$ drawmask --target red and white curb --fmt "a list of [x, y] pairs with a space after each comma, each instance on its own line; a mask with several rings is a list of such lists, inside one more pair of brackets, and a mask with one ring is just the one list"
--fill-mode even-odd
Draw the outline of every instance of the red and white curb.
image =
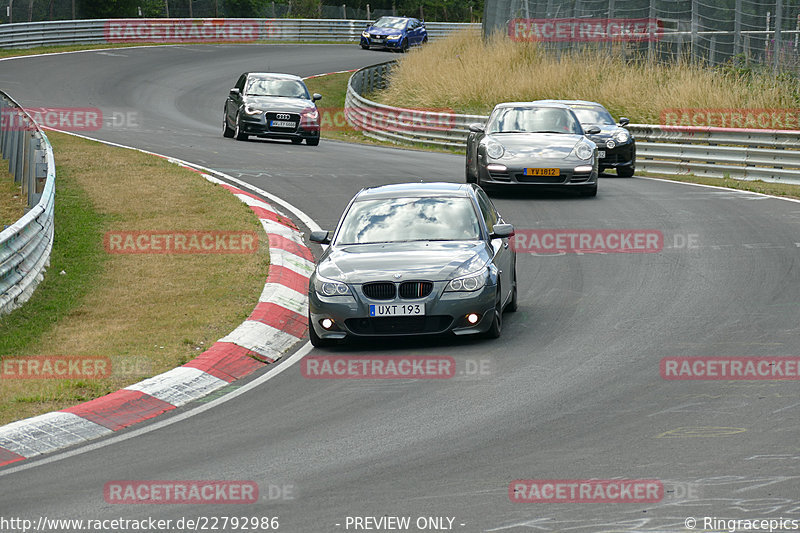
[[302, 234], [287, 216], [257, 196], [218, 179], [180, 160], [165, 158], [200, 174], [208, 180], [227, 189], [250, 207], [259, 219], [269, 238], [270, 264], [267, 280], [256, 307], [247, 320], [196, 358], [184, 365], [102, 397], [62, 410], [19, 421], [0, 427], [0, 467], [5, 465], [105, 436], [136, 423], [152, 418], [202, 397], [254, 372], [265, 364], [275, 362], [304, 336], [307, 329], [307, 293], [308, 279], [314, 268], [313, 255], [303, 243]]

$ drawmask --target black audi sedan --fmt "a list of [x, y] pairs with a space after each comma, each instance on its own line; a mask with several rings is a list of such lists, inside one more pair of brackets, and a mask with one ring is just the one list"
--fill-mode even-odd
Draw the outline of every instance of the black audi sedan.
[[629, 123], [629, 119], [621, 116], [619, 123], [615, 122], [612, 116], [604, 106], [595, 102], [579, 100], [541, 100], [540, 103], [561, 103], [571, 108], [585, 128], [596, 126], [601, 129], [600, 133], [587, 136], [598, 145], [599, 167], [600, 172], [607, 169], [616, 169], [617, 175], [621, 177], [632, 177], [635, 171], [636, 149], [634, 137], [626, 127]]
[[316, 93], [311, 96], [301, 77], [287, 74], [269, 73], [244, 73], [239, 78], [236, 84], [231, 90], [225, 102], [223, 124], [223, 136], [229, 138], [233, 137], [239, 140], [247, 140], [249, 136], [280, 139], [290, 139], [293, 143], [298, 144], [305, 140], [308, 145], [315, 146], [319, 144], [320, 136], [320, 117], [315, 102], [323, 97]]

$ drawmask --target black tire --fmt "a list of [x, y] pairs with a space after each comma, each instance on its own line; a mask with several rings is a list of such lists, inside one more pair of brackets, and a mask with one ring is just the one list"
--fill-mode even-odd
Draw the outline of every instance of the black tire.
[[635, 171], [635, 168], [631, 166], [627, 166], [629, 167], [621, 167], [617, 168], [617, 174], [619, 177], [623, 177], [628, 178], [633, 176]]
[[315, 146], [319, 145], [320, 139], [319, 137], [311, 137], [313, 138], [308, 138], [306, 139], [306, 143], [310, 146]]
[[235, 130], [229, 127], [227, 121], [227, 110], [224, 110], [223, 119], [223, 137], [227, 138], [231, 138], [234, 136]]
[[496, 339], [500, 337], [502, 333], [503, 312], [501, 287], [498, 284], [498, 292], [495, 305], [494, 314], [490, 328], [485, 334], [487, 338]]
[[369, 46], [368, 45], [364, 45], [362, 44], [360, 45], [362, 49], [367, 50], [369, 49]]
[[512, 296], [510, 301], [506, 308], [507, 311], [512, 312], [516, 312], [518, 309], [517, 283], [516, 269], [516, 265], [514, 265], [512, 280], [513, 285], [512, 292]]
[[408, 51], [409, 49], [409, 45], [408, 40], [406, 37], [401, 43], [400, 50], [398, 50], [402, 53], [404, 53]]
[[302, 142], [302, 138], [292, 138], [291, 140], [292, 144], [301, 144]]
[[240, 124], [240, 118], [237, 112], [235, 129], [234, 136], [236, 140], [243, 141], [248, 141], [249, 135], [241, 131]]
[[466, 183], [477, 183], [477, 178], [476, 176], [472, 174], [470, 167], [468, 158], [467, 157], [465, 172], [466, 179]]
[[593, 185], [584, 187], [580, 192], [581, 196], [588, 197], [596, 197], [598, 188], [596, 183]]
[[311, 342], [313, 346], [319, 348], [331, 346], [335, 341], [320, 338], [316, 333], [311, 321], [311, 317], [309, 314], [308, 321], [309, 337]]

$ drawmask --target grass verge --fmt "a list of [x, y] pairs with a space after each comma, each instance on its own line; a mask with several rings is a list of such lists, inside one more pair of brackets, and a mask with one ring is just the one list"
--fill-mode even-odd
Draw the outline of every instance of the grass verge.
[[[56, 221], [54, 244], [50, 265], [44, 280], [28, 303], [9, 315], [0, 317], [0, 359], [34, 356], [96, 356], [109, 358], [113, 369], [111, 377], [96, 380], [26, 379], [2, 379], [0, 390], [0, 424], [70, 406], [116, 390], [189, 361], [234, 328], [252, 312], [263, 286], [268, 266], [268, 240], [250, 209], [227, 191], [206, 181], [195, 173], [172, 164], [163, 159], [62, 134], [50, 133], [57, 165]], [[257, 231], [260, 241], [256, 254], [107, 254], [102, 243], [105, 232], [129, 230], [184, 231], [198, 230]]]
[[344, 109], [348, 82], [352, 73], [336, 73], [316, 77], [305, 80], [306, 85], [311, 93], [319, 93], [323, 95], [323, 99], [319, 104], [322, 138], [347, 142], [412, 149], [450, 153], [464, 153], [464, 150], [428, 147], [422, 144], [401, 144], [375, 139], [365, 135], [348, 124], [345, 118]]
[[453, 108], [457, 113], [488, 114], [497, 102], [545, 99], [584, 99], [603, 103], [614, 116], [625, 115], [634, 123], [661, 123], [662, 110], [679, 108], [726, 109], [772, 109], [795, 110], [800, 102], [800, 89], [795, 78], [790, 76], [775, 77], [771, 72], [739, 71], [734, 68], [713, 69], [701, 64], [681, 60], [666, 64], [625, 57], [619, 49], [609, 54], [606, 50], [590, 49], [563, 54], [559, 57], [532, 42], [514, 42], [505, 34], [496, 34], [486, 41], [470, 31], [461, 31], [413, 50], [401, 57], [391, 76], [391, 85], [380, 94], [380, 102], [397, 106], [417, 108]]
[[16, 221], [25, 214], [27, 203], [22, 191], [21, 184], [16, 184], [12, 175], [7, 172], [4, 164], [0, 171], [0, 230]]

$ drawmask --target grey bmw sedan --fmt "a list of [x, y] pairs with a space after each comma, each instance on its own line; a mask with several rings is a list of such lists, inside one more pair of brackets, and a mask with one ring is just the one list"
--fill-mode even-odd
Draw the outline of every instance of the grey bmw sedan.
[[508, 241], [514, 233], [513, 226], [505, 222], [483, 190], [474, 184], [432, 183], [405, 183], [362, 189], [349, 203], [335, 231], [311, 232], [310, 241], [329, 245], [319, 259], [309, 282], [309, 334], [313, 346], [322, 346], [350, 337], [425, 335], [451, 333], [456, 335], [483, 334], [496, 338], [501, 335], [504, 310], [515, 311], [517, 306], [516, 256]]

